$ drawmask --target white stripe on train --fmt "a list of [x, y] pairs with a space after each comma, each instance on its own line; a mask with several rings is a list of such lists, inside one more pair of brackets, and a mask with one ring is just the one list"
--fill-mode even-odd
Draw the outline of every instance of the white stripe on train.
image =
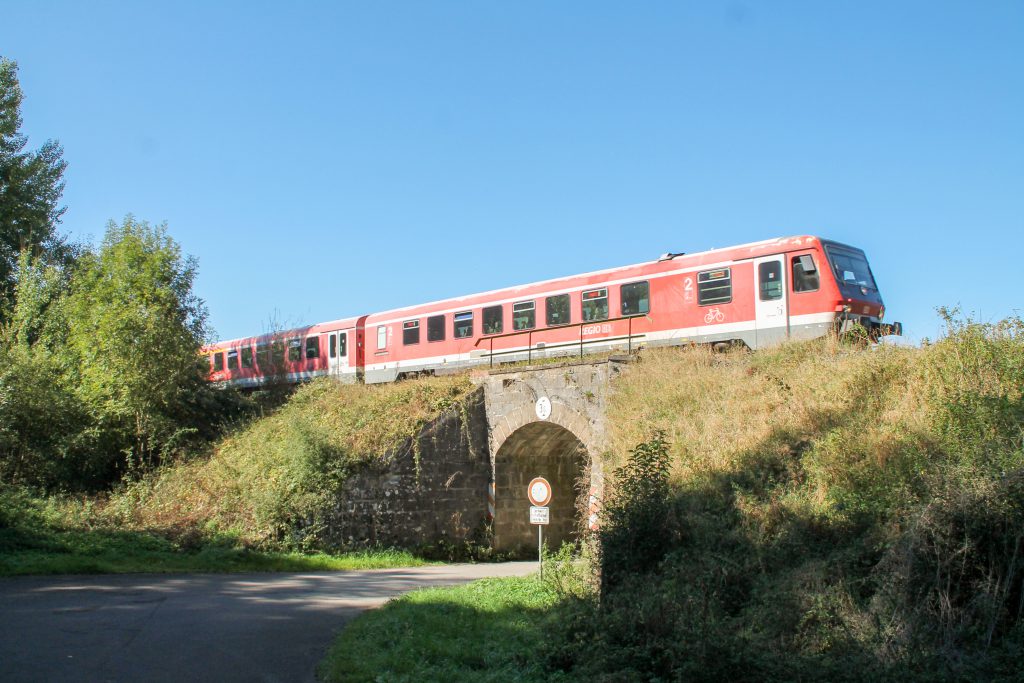
[[[648, 333], [632, 335], [638, 342], [663, 341], [690, 341], [699, 342], [701, 337], [726, 335], [742, 332], [756, 332], [756, 326], [753, 320], [666, 330]], [[443, 366], [447, 364], [472, 360], [486, 362], [489, 358], [487, 350], [482, 348], [473, 352], [452, 354], [412, 359], [384, 362], [364, 365], [366, 371], [390, 370], [426, 366]], [[821, 324], [831, 324], [835, 319], [835, 312], [827, 312], [793, 316], [789, 318], [791, 327]], [[624, 334], [613, 339], [599, 338], [583, 341], [589, 350], [599, 346], [617, 346], [627, 338]], [[531, 347], [524, 345], [495, 352], [495, 357], [529, 353]], [[579, 347], [579, 341], [552, 344], [542, 348], [532, 347], [534, 352], [541, 353], [545, 348], [572, 347]], [[548, 328], [533, 331], [541, 332]]]

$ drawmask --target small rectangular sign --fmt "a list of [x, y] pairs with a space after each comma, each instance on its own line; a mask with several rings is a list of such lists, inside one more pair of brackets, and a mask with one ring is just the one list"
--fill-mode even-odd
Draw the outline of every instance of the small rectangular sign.
[[549, 524], [549, 507], [543, 507], [531, 506], [530, 511], [530, 523], [536, 525], [545, 525]]

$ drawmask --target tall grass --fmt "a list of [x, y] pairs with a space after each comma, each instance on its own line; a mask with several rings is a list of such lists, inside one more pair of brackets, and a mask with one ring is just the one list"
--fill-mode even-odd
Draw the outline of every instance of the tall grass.
[[[566, 621], [569, 627], [551, 665], [574, 674], [697, 680], [866, 680], [876, 677], [1013, 679], [1024, 636], [1024, 438], [1024, 326], [1018, 318], [984, 325], [948, 316], [948, 335], [923, 349], [848, 346], [834, 339], [788, 345], [756, 353], [715, 354], [702, 348], [649, 351], [616, 381], [609, 409], [611, 463], [622, 476], [639, 470], [624, 455], [660, 447], [656, 434], [665, 433], [674, 492], [671, 514], [637, 517], [653, 529], [633, 529], [637, 537], [678, 539], [660, 557]], [[622, 480], [616, 490], [630, 490], [631, 483]]]

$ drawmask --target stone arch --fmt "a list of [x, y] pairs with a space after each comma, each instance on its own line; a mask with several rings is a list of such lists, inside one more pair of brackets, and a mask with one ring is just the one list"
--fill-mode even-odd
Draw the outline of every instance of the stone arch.
[[[584, 479], [592, 475], [591, 466], [593, 458], [588, 446], [589, 426], [584, 419], [568, 410], [556, 410], [554, 405], [549, 420], [526, 420], [512, 428], [518, 422], [506, 421], [509, 431], [494, 439], [494, 547], [499, 550], [526, 553], [535, 552], [537, 541], [537, 528], [529, 523], [529, 503], [526, 486], [533, 477], [543, 476], [551, 483], [554, 494], [549, 506], [551, 522], [545, 529], [545, 541], [549, 548], [557, 549], [563, 542], [576, 539], [582, 524], [580, 511], [586, 508], [586, 500], [591, 492], [591, 482]], [[571, 423], [577, 429], [570, 429], [565, 423]]]
[[[593, 455], [590, 451], [596, 442], [594, 433], [589, 422], [585, 417], [574, 411], [555, 399], [551, 405], [551, 414], [545, 422], [557, 425], [574, 434], [587, 450], [589, 455]], [[501, 449], [508, 438], [518, 430], [527, 425], [539, 422], [533, 403], [525, 403], [504, 415], [492, 433], [491, 444], [491, 452], [497, 454]]]

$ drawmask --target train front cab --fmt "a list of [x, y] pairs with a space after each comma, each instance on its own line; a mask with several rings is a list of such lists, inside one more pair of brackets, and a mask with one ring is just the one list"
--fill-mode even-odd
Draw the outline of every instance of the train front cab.
[[845, 333], [861, 329], [874, 341], [882, 336], [902, 334], [901, 323], [883, 323], [885, 308], [863, 250], [839, 243], [822, 240], [806, 241], [800, 248], [752, 259], [754, 290], [754, 322], [753, 339], [748, 332], [743, 341], [753, 348], [763, 348], [777, 344], [787, 339], [814, 339], [834, 332]]
[[881, 336], [902, 335], [902, 326], [900, 322], [884, 323], [885, 307], [869, 264], [863, 251], [840, 243], [823, 240], [821, 243], [837, 289], [835, 328], [840, 334], [861, 330], [876, 342]]

